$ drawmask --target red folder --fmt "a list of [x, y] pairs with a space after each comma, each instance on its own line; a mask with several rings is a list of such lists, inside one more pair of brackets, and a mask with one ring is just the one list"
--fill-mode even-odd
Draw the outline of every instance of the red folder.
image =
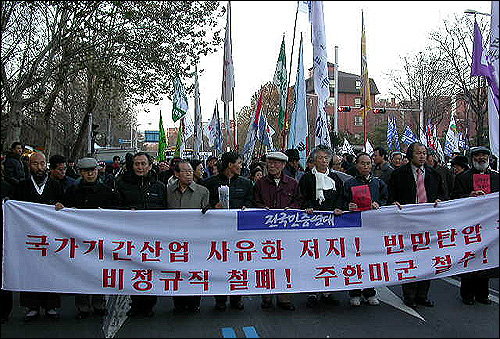
[[359, 207], [355, 210], [361, 211], [370, 210], [372, 202], [370, 190], [368, 185], [363, 185], [359, 186], [351, 187], [351, 189], [353, 197], [353, 202]]
[[490, 176], [487, 174], [474, 174], [473, 177], [473, 185], [474, 191], [481, 190], [485, 192], [487, 194], [491, 193], [490, 182]]

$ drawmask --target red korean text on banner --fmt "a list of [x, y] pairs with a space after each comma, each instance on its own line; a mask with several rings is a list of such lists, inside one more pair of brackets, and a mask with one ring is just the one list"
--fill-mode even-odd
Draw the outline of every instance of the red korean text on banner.
[[490, 176], [487, 174], [474, 174], [473, 177], [473, 183], [474, 191], [482, 190], [485, 194], [487, 194], [491, 193], [490, 182]]
[[368, 185], [363, 185], [359, 186], [351, 187], [351, 189], [353, 197], [353, 201], [357, 206], [357, 211], [363, 211], [370, 210], [372, 202], [370, 190]]

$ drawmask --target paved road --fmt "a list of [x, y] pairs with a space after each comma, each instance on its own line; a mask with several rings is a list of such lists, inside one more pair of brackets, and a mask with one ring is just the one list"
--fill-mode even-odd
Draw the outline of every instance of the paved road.
[[173, 337], [228, 338], [232, 337], [243, 338], [289, 337], [293, 338], [316, 337], [328, 338], [343, 337], [383, 338], [391, 337], [448, 338], [499, 338], [499, 279], [490, 279], [492, 305], [477, 304], [473, 306], [464, 306], [459, 298], [459, 281], [454, 278], [446, 278], [432, 281], [430, 296], [436, 303], [434, 309], [421, 307], [415, 310], [405, 307], [401, 300], [401, 287], [396, 285], [377, 290], [382, 302], [380, 306], [363, 305], [355, 309], [349, 305], [349, 298], [346, 291], [333, 293], [341, 304], [335, 306], [325, 305], [318, 309], [310, 309], [306, 307], [306, 294], [294, 295], [294, 299], [297, 309], [293, 312], [274, 309], [267, 311], [260, 310], [260, 296], [244, 296], [245, 306], [243, 311], [228, 309], [224, 312], [216, 312], [212, 310], [214, 302], [212, 297], [202, 298], [200, 314], [180, 315], [173, 314], [171, 297], [159, 298], [154, 318], [130, 319], [125, 316], [110, 317], [106, 319], [94, 318], [75, 320], [74, 297], [70, 295], [64, 295], [61, 311], [62, 318], [58, 320], [50, 320], [41, 318], [27, 324], [23, 322], [23, 310], [19, 306], [19, 293], [14, 294], [15, 309], [9, 321], [1, 327], [1, 338], [14, 337], [32, 338], [51, 337], [75, 338], [94, 337], [135, 338], [144, 337]]

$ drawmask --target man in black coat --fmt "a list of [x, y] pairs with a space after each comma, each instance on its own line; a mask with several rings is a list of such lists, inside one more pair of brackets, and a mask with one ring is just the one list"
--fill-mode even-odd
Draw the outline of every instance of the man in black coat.
[[[471, 148], [472, 168], [457, 176], [456, 175], [452, 197], [453, 198], [475, 197], [499, 191], [499, 173], [489, 168], [489, 158], [491, 154], [489, 149], [482, 146]], [[461, 280], [460, 293], [463, 303], [467, 305], [473, 305], [476, 301], [483, 304], [491, 304], [489, 297], [489, 279], [483, 270], [467, 273], [461, 275]], [[487, 181], [490, 185], [479, 185], [477, 178], [481, 175], [486, 175]]]
[[[29, 162], [29, 167], [30, 173], [29, 177], [20, 184], [18, 194], [18, 200], [44, 204], [54, 205], [63, 201], [63, 190], [59, 182], [49, 177], [47, 169], [46, 158], [44, 154], [40, 152], [31, 155]], [[61, 306], [61, 300], [60, 295], [55, 293], [35, 292], [20, 292], [20, 304], [27, 308], [25, 320], [28, 321], [39, 316], [40, 307], [44, 308], [46, 317], [55, 319], [59, 318], [59, 313], [55, 310]]]
[[[166, 192], [166, 186], [160, 181], [156, 180], [156, 177], [150, 174], [153, 162], [151, 156], [144, 152], [138, 152], [131, 158], [131, 170], [118, 177], [116, 185], [116, 190], [118, 194], [120, 207], [126, 209], [147, 210], [166, 209], [167, 205]], [[157, 296], [139, 296], [133, 295], [131, 298], [131, 307], [127, 314], [132, 317], [140, 315], [144, 315], [151, 318], [154, 314], [153, 309], [157, 301]]]
[[[438, 202], [445, 199], [445, 195], [441, 175], [433, 168], [426, 164], [426, 159], [427, 155], [426, 148], [421, 142], [414, 142], [408, 148], [406, 155], [410, 163], [401, 166], [392, 172], [389, 182], [388, 188], [389, 194], [389, 203], [394, 203], [401, 209], [403, 204], [412, 204], [419, 203], [434, 202], [434, 207], [436, 207]], [[418, 305], [431, 307], [435, 304], [427, 298], [430, 285], [430, 280], [419, 281], [403, 284], [402, 287], [404, 298], [404, 302], [407, 306], [414, 307]], [[421, 190], [416, 188], [421, 187]]]
[[[70, 186], [67, 190], [63, 202], [63, 206], [83, 209], [108, 208], [117, 207], [118, 201], [116, 193], [108, 186], [98, 181], [97, 161], [93, 158], [83, 158], [78, 161], [78, 166], [81, 177], [80, 183]], [[104, 295], [75, 294], [75, 305], [77, 309], [76, 319], [82, 319], [87, 318], [90, 314], [92, 306], [95, 314], [103, 317], [107, 312], [105, 306], [105, 299]], [[59, 210], [61, 206], [55, 208]]]
[[4, 163], [5, 179], [8, 183], [16, 188], [23, 181], [28, 177], [27, 173], [22, 162], [21, 157], [23, 150], [22, 144], [19, 142], [15, 142], [11, 145], [10, 152], [6, 156]]
[[[236, 152], [227, 152], [221, 155], [221, 164], [219, 174], [211, 176], [201, 182], [201, 185], [205, 186], [209, 191], [209, 206], [212, 208], [223, 208], [222, 204], [219, 200], [218, 188], [224, 185], [229, 187], [229, 209], [242, 209], [253, 206], [253, 185], [250, 180], [240, 175], [243, 162], [241, 156]], [[244, 309], [244, 306], [241, 295], [230, 295], [230, 306], [235, 309], [240, 310]], [[215, 309], [223, 312], [226, 308], [227, 295], [215, 295], [216, 302]]]

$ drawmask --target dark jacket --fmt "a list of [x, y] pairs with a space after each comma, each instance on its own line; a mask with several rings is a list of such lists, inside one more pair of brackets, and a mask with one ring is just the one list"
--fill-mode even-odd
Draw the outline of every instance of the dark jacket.
[[21, 159], [21, 156], [17, 154], [9, 153], [4, 161], [4, 166], [5, 180], [12, 185], [18, 185], [22, 181], [27, 179], [28, 175], [25, 171], [25, 169]]
[[302, 206], [303, 209], [309, 208], [313, 208], [313, 210], [328, 211], [332, 211], [336, 208], [342, 209], [344, 207], [343, 192], [343, 183], [337, 174], [331, 172], [327, 175], [335, 181], [335, 190], [330, 190], [324, 191], [325, 200], [320, 204], [316, 197], [316, 180], [315, 175], [311, 172], [307, 172], [300, 178], [299, 185], [300, 191], [303, 197]]
[[[451, 195], [452, 199], [467, 197], [469, 197], [471, 192], [474, 190], [473, 185], [473, 174], [480, 174], [480, 172], [474, 168], [468, 170], [455, 177], [454, 187], [453, 191]], [[484, 174], [490, 174], [490, 185], [491, 193], [498, 192], [499, 190], [499, 173], [490, 169], [487, 169]]]
[[351, 188], [354, 187], [364, 185], [368, 185], [370, 192], [372, 202], [377, 202], [381, 206], [386, 205], [388, 200], [388, 191], [386, 183], [378, 177], [371, 176], [368, 180], [364, 177], [359, 175], [355, 177], [344, 182], [344, 209], [349, 211], [349, 203], [353, 201], [353, 197]]
[[111, 188], [104, 184], [99, 182], [87, 183], [82, 180], [76, 185], [70, 186], [66, 192], [64, 198], [63, 205], [67, 207], [72, 207], [84, 209], [99, 208], [119, 208], [119, 203], [118, 194], [114, 192]]
[[64, 193], [60, 183], [56, 180], [49, 177], [46, 182], [44, 189], [41, 195], [37, 192], [31, 179], [31, 176], [28, 179], [20, 183], [19, 187], [18, 196], [18, 200], [37, 203], [53, 205], [58, 202], [62, 202], [64, 198]]
[[301, 200], [302, 200], [298, 183], [295, 179], [283, 174], [282, 175], [277, 186], [274, 178], [269, 175], [266, 176], [257, 181], [254, 187], [254, 207], [267, 207], [273, 209], [279, 209], [287, 207], [298, 209], [301, 207]]
[[225, 185], [229, 187], [229, 207], [232, 209], [238, 209], [244, 207], [253, 207], [253, 184], [249, 179], [236, 175], [229, 179], [222, 173], [209, 177], [199, 183], [208, 189], [210, 194], [209, 203], [210, 207], [214, 208], [219, 201], [218, 187]]
[[[392, 172], [388, 186], [389, 196], [389, 203], [398, 202], [401, 204], [412, 204], [416, 203], [416, 182], [411, 167], [411, 163], [401, 166]], [[426, 164], [424, 164], [425, 173], [424, 182], [425, 188], [426, 190], [427, 202], [434, 202], [436, 199], [445, 200], [443, 185], [441, 175], [434, 169]]]
[[453, 188], [454, 182], [454, 176], [451, 170], [446, 167], [441, 165], [437, 165], [437, 166], [433, 168], [441, 175], [443, 182], [443, 187], [446, 201], [450, 199]]
[[70, 187], [76, 184], [76, 180], [66, 175], [63, 180], [54, 179], [56, 180], [60, 183], [63, 190], [63, 193], [66, 193], [69, 187]]
[[166, 194], [166, 186], [161, 182], [154, 179], [151, 175], [143, 176], [137, 176], [132, 172], [120, 176], [116, 184], [116, 190], [118, 194], [121, 208], [129, 209], [146, 210], [155, 209], [165, 209], [167, 205]]
[[388, 161], [385, 161], [381, 167], [379, 168], [375, 165], [372, 171], [373, 176], [377, 177], [382, 180], [387, 184], [389, 183], [390, 176], [392, 172], [394, 169], [390, 164]]

